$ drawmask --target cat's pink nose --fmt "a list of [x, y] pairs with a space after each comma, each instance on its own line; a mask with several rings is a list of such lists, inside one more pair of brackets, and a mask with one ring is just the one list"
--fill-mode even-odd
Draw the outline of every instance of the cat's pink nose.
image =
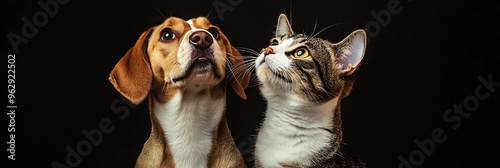
[[268, 48], [265, 48], [264, 52], [264, 56], [266, 56], [270, 54], [275, 54], [273, 49], [270, 47], [266, 47]]

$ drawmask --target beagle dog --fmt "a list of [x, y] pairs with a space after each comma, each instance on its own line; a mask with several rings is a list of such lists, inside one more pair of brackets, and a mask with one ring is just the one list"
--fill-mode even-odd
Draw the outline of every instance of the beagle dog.
[[109, 80], [118, 92], [135, 104], [139, 104], [148, 98], [152, 127], [150, 137], [146, 142], [136, 162], [136, 167], [141, 168], [173, 167], [190, 168], [213, 168], [246, 167], [241, 154], [235, 144], [227, 124], [225, 115], [226, 101], [226, 84], [230, 85], [241, 98], [246, 99], [246, 95], [244, 91], [250, 81], [250, 72], [245, 68], [243, 57], [231, 44], [219, 28], [213, 25], [204, 17], [193, 18], [187, 21], [174, 17], [169, 17], [161, 24], [153, 27], [141, 34], [135, 45], [118, 62], [110, 74]]

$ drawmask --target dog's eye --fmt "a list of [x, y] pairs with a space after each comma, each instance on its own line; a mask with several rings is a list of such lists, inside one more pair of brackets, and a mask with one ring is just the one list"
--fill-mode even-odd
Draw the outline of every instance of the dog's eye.
[[162, 34], [160, 38], [161, 41], [167, 42], [172, 40], [176, 38], [177, 38], [176, 34], [174, 33], [172, 29], [167, 28], [162, 30]]
[[220, 38], [219, 37], [219, 34], [218, 29], [214, 28], [209, 28], [207, 31], [216, 39]]
[[273, 39], [270, 44], [272, 46], [278, 45], [279, 44], [278, 40], [274, 39]]

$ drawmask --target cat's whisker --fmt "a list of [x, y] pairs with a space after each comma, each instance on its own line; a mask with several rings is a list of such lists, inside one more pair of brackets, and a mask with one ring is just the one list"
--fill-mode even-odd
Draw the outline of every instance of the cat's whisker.
[[318, 14], [316, 13], [315, 23], [314, 26], [313, 30], [311, 34], [311, 36], [313, 36], [316, 30], [317, 26], [317, 24]]
[[250, 53], [258, 53], [258, 52], [254, 50], [249, 48], [240, 47], [236, 48], [240, 51], [242, 51]]
[[338, 23], [330, 25], [322, 29], [315, 34], [314, 34], [309, 38], [314, 38], [321, 33], [326, 30], [332, 27], [342, 24], [346, 23], [344, 22], [340, 22], [342, 23]]
[[260, 53], [252, 49], [244, 47], [235, 47], [237, 50], [245, 52], [252, 54], [256, 56], [258, 56]]
[[292, 4], [292, 0], [290, 0], [290, 25], [293, 25], [293, 13], [292, 8], [293, 10], [292, 6], [293, 2]]
[[259, 83], [256, 83], [248, 85], [248, 88], [258, 87], [260, 84]]
[[[256, 56], [244, 55], [241, 56], [244, 58], [243, 60], [245, 64], [252, 61], [254, 61], [258, 58]], [[235, 56], [230, 53], [226, 53], [228, 55], [233, 56]], [[229, 58], [226, 58], [226, 61], [230, 61]]]
[[[247, 60], [244, 60], [244, 63], [236, 65], [232, 65], [228, 57], [226, 60], [228, 63], [228, 68], [229, 70], [228, 75], [226, 75], [226, 84], [226, 88], [228, 83], [229, 84], [230, 77], [238, 78], [244, 76], [249, 75], [251, 76], [250, 81], [258, 84], [258, 81], [255, 75], [253, 75], [253, 73], [255, 70], [255, 64], [253, 64], [257, 57], [252, 57]], [[249, 87], [253, 86], [254, 85], [249, 85]]]
[[253, 60], [245, 60], [242, 62], [244, 63], [239, 66], [235, 68], [239, 68], [237, 69], [245, 68], [251, 68], [255, 66], [254, 61], [255, 63], [255, 59]]
[[239, 50], [242, 52], [251, 54], [252, 57], [256, 57], [261, 53], [259, 53], [255, 51], [251, 51]]
[[252, 63], [252, 64], [256, 61], [257, 57], [253, 58], [252, 58], [245, 60], [244, 61], [244, 62], [249, 64]]
[[[230, 80], [231, 76], [235, 78], [233, 79], [238, 79], [236, 74], [235, 73], [233, 69], [239, 68], [237, 67], [241, 65], [232, 65], [232, 62], [231, 62], [229, 57], [226, 57], [226, 64], [228, 68], [226, 69], [229, 69], [229, 72], [227, 72], [228, 74], [226, 76], [226, 85], [228, 85]], [[234, 81], [238, 82], [240, 81], [236, 80]]]
[[255, 56], [243, 56], [244, 60], [253, 60], [253, 61], [257, 59], [257, 57]]
[[[244, 57], [244, 58], [248, 57], [249, 58], [256, 57], [260, 54], [259, 53], [253, 50], [249, 49], [249, 50], [244, 49], [240, 49], [237, 51], [248, 53], [253, 55], [240, 55]], [[226, 54], [231, 55], [229, 56], [234, 56], [232, 53], [226, 52]]]

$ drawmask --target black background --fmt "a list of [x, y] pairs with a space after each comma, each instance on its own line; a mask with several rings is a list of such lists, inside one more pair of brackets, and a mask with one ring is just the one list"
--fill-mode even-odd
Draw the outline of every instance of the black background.
[[[102, 143], [92, 147], [91, 153], [83, 157], [79, 167], [132, 167], [150, 131], [149, 115], [146, 102], [134, 108], [128, 106], [108, 81], [108, 74], [116, 63], [136, 41], [142, 31], [161, 23], [167, 16], [177, 16], [185, 19], [210, 14], [212, 23], [222, 28], [234, 46], [250, 48], [257, 51], [269, 44], [278, 15], [283, 12], [287, 13], [296, 32], [310, 34], [317, 23], [317, 30], [333, 24], [339, 24], [323, 32], [318, 36], [335, 42], [339, 41], [357, 27], [363, 28], [368, 23], [376, 20], [369, 12], [386, 10], [389, 0], [317, 1], [259, 1], [243, 0], [220, 17], [214, 9], [212, 0], [182, 1], [153, 0], [133, 1], [102, 1], [98, 0], [72, 1], [65, 5], [59, 5], [59, 11], [54, 17], [50, 17], [47, 24], [39, 28], [35, 37], [28, 39], [28, 43], [19, 45], [19, 52], [15, 52], [6, 36], [10, 32], [22, 35], [22, 16], [31, 21], [34, 14], [42, 10], [35, 1], [4, 0], [2, 5], [2, 56], [16, 53], [16, 161], [7, 160], [7, 167], [50, 167], [55, 161], [66, 165], [67, 146], [75, 149], [78, 143], [87, 140], [81, 131], [99, 128], [99, 121], [110, 118], [115, 128], [110, 134], [104, 134]], [[407, 159], [412, 152], [420, 148], [413, 141], [431, 138], [431, 132], [436, 128], [442, 128], [447, 137], [444, 143], [436, 144], [434, 152], [424, 158], [420, 167], [499, 167], [499, 125], [500, 87], [486, 100], [479, 102], [479, 107], [455, 130], [451, 129], [452, 124], [443, 120], [443, 113], [455, 104], [463, 104], [467, 96], [474, 96], [476, 87], [481, 84], [477, 77], [492, 75], [493, 81], [500, 81], [500, 57], [498, 53], [500, 12], [499, 5], [494, 1], [445, 1], [401, 0], [402, 12], [392, 15], [388, 24], [377, 29], [372, 27], [370, 41], [361, 67], [357, 72], [357, 80], [351, 95], [342, 101], [344, 140], [344, 151], [368, 163], [369, 167], [398, 167], [400, 155]], [[235, 140], [247, 160], [251, 162], [252, 138], [261, 120], [265, 105], [254, 82], [247, 90], [248, 101], [241, 100], [231, 91], [228, 96], [228, 120]], [[129, 107], [130, 112], [123, 120], [119, 118], [123, 113], [113, 113], [113, 106]], [[8, 134], [2, 134], [3, 149], [7, 148]], [[2, 115], [3, 129], [7, 129], [8, 115]], [[217, 0], [225, 4], [230, 4], [225, 0]], [[4, 152], [5, 159], [9, 153]]]

